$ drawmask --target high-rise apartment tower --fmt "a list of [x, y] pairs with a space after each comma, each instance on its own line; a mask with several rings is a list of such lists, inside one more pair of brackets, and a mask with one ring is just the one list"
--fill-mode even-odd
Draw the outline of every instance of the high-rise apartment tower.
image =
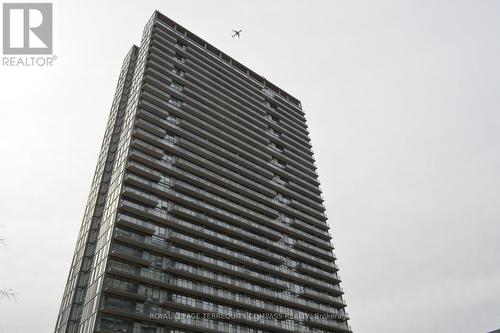
[[305, 118], [299, 101], [216, 48], [160, 13], [156, 11], [146, 25], [140, 47], [133, 46], [124, 60], [76, 247], [55, 330], [59, 333], [122, 332], [135, 333], [228, 332], [250, 333], [265, 332], [304, 333], [350, 332], [339, 276], [325, 214]]

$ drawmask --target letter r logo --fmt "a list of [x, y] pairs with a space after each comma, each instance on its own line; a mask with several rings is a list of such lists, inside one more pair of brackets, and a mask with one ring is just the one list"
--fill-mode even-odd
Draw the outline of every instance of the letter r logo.
[[51, 54], [53, 49], [53, 22], [52, 3], [3, 3], [3, 50], [4, 54]]

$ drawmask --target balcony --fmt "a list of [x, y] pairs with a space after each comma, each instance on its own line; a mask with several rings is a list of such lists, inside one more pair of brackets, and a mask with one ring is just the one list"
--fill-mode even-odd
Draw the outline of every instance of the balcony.
[[290, 146], [294, 147], [296, 152], [301, 152], [300, 156], [312, 158], [312, 152], [311, 148], [312, 148], [311, 144], [307, 140], [301, 139], [294, 135], [295, 134], [290, 131], [286, 131], [283, 136], [282, 134], [281, 140], [287, 144], [286, 147], [290, 147]]
[[233, 320], [253, 327], [257, 327], [269, 330], [276, 333], [305, 332], [309, 332], [309, 330], [305, 331], [306, 328], [300, 323], [289, 321], [283, 321], [272, 319], [253, 317], [248, 316], [246, 312], [232, 308], [227, 307], [223, 305], [211, 304], [202, 304], [198, 302], [194, 302], [186, 301], [181, 298], [179, 299], [175, 299], [170, 303], [165, 303], [166, 306], [174, 308], [182, 307], [186, 311], [190, 313], [203, 312], [207, 312], [216, 314], [230, 314]]
[[219, 126], [214, 126], [205, 122], [201, 121], [197, 118], [186, 114], [182, 114], [183, 119], [189, 119], [189, 121], [183, 121], [179, 126], [190, 132], [198, 135], [203, 138], [206, 138], [220, 146], [236, 153], [241, 156], [245, 156], [246, 158], [254, 160], [256, 164], [262, 165], [261, 161], [266, 161], [272, 157], [269, 154], [240, 140], [236, 137], [226, 132], [227, 131], [222, 132]]
[[[246, 160], [242, 160], [240, 159], [238, 164], [246, 165], [244, 166], [247, 167], [254, 168], [256, 166], [255, 163], [259, 164], [257, 162], [253, 161], [253, 163], [248, 162], [247, 164], [246, 161], [247, 163], [247, 161]], [[270, 177], [271, 176], [266, 174], [266, 176]], [[246, 164], [241, 164], [244, 162], [246, 163]], [[200, 130], [199, 128], [198, 132]], [[214, 139], [214, 140], [218, 141], [215, 139]], [[186, 125], [187, 127], [187, 122]], [[220, 133], [219, 134], [220, 136]]]
[[[158, 245], [160, 253], [164, 254], [168, 253], [170, 256], [179, 257], [190, 262], [194, 262], [195, 264], [214, 268], [218, 271], [222, 271], [233, 275], [235, 274], [246, 279], [250, 279], [269, 285], [274, 288], [286, 289], [284, 282], [273, 277], [261, 274], [236, 265], [235, 265], [199, 254], [187, 250], [169, 246], [167, 242], [163, 242], [159, 240], [123, 231], [120, 231], [115, 234], [116, 239], [136, 246], [151, 245], [146, 248], [155, 250]], [[139, 263], [136, 258], [120, 257], [120, 258]], [[171, 237], [178, 238], [183, 236], [182, 234], [174, 233]], [[187, 227], [185, 228], [188, 230], [191, 228]], [[273, 257], [276, 261], [277, 257]], [[152, 244], [153, 248], [150, 247]]]
[[273, 174], [265, 168], [267, 163], [261, 158], [257, 157], [245, 150], [238, 148], [224, 140], [206, 131], [184, 121], [184, 127], [178, 131], [179, 136], [183, 138], [179, 141], [179, 145], [201, 156], [204, 156], [216, 161], [223, 161], [225, 166], [234, 170], [253, 173], [253, 172], [267, 178], [271, 178]]
[[[227, 186], [237, 191], [246, 192], [250, 196], [258, 200], [267, 200], [271, 197], [276, 196], [276, 192], [258, 183], [245, 181], [245, 179], [238, 175], [232, 177], [222, 169], [218, 172], [213, 172], [197, 165], [184, 159], [179, 159], [178, 166], [198, 176], [208, 178], [215, 183], [222, 186]], [[238, 184], [241, 182], [248, 186]]]
[[[189, 105], [185, 105], [183, 108], [185, 111], [195, 115], [199, 120], [205, 121], [209, 124], [213, 124], [219, 128], [219, 130], [213, 133], [217, 134], [221, 130], [225, 131], [225, 133], [232, 135], [235, 139], [232, 140], [236, 143], [242, 142], [247, 145], [255, 147], [261, 147], [262, 143], [260, 140], [256, 140], [246, 135], [239, 130], [238, 126], [234, 126], [234, 123], [229, 123], [218, 120], [214, 118], [197, 108], [193, 106]], [[263, 143], [267, 144], [267, 141]]]
[[239, 251], [250, 254], [256, 258], [257, 258], [271, 262], [275, 264], [282, 264], [285, 262], [285, 258], [264, 248], [257, 247], [239, 240], [226, 236], [198, 226], [191, 225], [195, 230], [199, 231], [204, 238], [211, 239], [215, 240], [229, 247], [235, 248]]
[[[314, 199], [314, 197], [311, 198], [310, 196], [305, 196], [301, 193], [292, 189], [288, 188], [289, 183], [288, 180], [285, 184], [277, 183], [280, 185], [279, 188], [282, 193], [289, 196], [290, 197], [294, 200], [297, 200], [306, 205], [316, 209], [317, 210], [321, 211], [325, 211], [325, 208], [322, 203], [322, 200]], [[275, 184], [271, 183], [269, 183], [270, 186], [274, 186], [275, 188]]]
[[[264, 129], [266, 125], [260, 121], [262, 113], [262, 111], [253, 105], [248, 103], [245, 99], [240, 99], [243, 103], [240, 102], [228, 96], [228, 94], [221, 93], [221, 88], [215, 89], [213, 85], [207, 84], [209, 81], [206, 76], [201, 75], [197, 72], [196, 65], [190, 67], [188, 75], [192, 78], [190, 88], [192, 91], [192, 97], [198, 99], [206, 99], [211, 102], [209, 105], [221, 114], [249, 126], [247, 127], [258, 133], [258, 129]], [[254, 111], [258, 109], [258, 113]]]
[[314, 208], [312, 208], [296, 200], [292, 200], [290, 204], [290, 206], [296, 209], [298, 209], [307, 214], [309, 214], [320, 220], [325, 221], [327, 220], [327, 217], [325, 213]]
[[[268, 249], [284, 255], [296, 257], [307, 260], [316, 261], [316, 258], [279, 243], [273, 242], [256, 234], [214, 219], [177, 205], [172, 206], [172, 212], [178, 215], [186, 217], [191, 220], [203, 223], [220, 232], [241, 237], [253, 243], [258, 243]], [[301, 282], [306, 281], [320, 288], [330, 291], [332, 287], [331, 284], [300, 275], [296, 275]], [[196, 230], [204, 228], [199, 226], [193, 226], [191, 227], [186, 227], [185, 230], [204, 235]], [[172, 224], [178, 228], [187, 223], [182, 221], [178, 221]], [[262, 250], [260, 257], [264, 255], [268, 251]], [[270, 260], [275, 260], [266, 255], [265, 259]], [[258, 229], [258, 224], [254, 226]], [[289, 275], [281, 275], [285, 277]], [[210, 234], [212, 232], [207, 230]]]
[[162, 177], [161, 173], [155, 170], [138, 163], [131, 161], [127, 164], [127, 170], [133, 172], [142, 176], [149, 179], [150, 180], [158, 182], [162, 179]]
[[278, 160], [274, 158], [268, 163], [271, 167], [276, 168], [280, 170], [284, 169], [286, 166], [286, 164], [281, 162]]
[[[274, 231], [274, 230], [263, 227], [258, 224], [248, 221], [249, 223], [245, 225], [238, 226], [226, 223], [202, 214], [193, 211], [193, 210], [174, 204], [171, 211], [176, 215], [182, 216], [196, 222], [208, 225], [212, 228], [226, 234], [233, 235], [237, 237], [241, 237], [251, 242], [267, 247], [277, 246], [279, 243], [272, 241], [265, 237], [259, 235], [259, 233], [271, 238], [278, 240], [281, 238], [281, 234]], [[261, 232], [250, 232], [244, 229], [245, 227], [254, 230]]]
[[296, 237], [303, 238], [304, 238], [313, 243], [321, 247], [330, 251], [334, 248], [333, 247], [329, 241], [315, 236], [296, 228], [289, 228], [288, 232], [287, 233]]
[[212, 118], [216, 119], [238, 130], [242, 134], [240, 139], [247, 142], [256, 141], [267, 145], [268, 140], [260, 134], [261, 130], [262, 129], [233, 112], [228, 112], [227, 108], [223, 108], [218, 104], [217, 104], [210, 99], [208, 99], [199, 94], [192, 89], [186, 88], [184, 91], [185, 100], [192, 106], [197, 108]]
[[[249, 280], [269, 286], [269, 287], [283, 290], [287, 289], [286, 283], [282, 280], [250, 270], [246, 268], [221, 260], [208, 257], [202, 254], [183, 249], [173, 247], [169, 251], [176, 257], [201, 266], [221, 272]], [[174, 267], [170, 267], [166, 270], [176, 273], [180, 272]]]
[[301, 249], [318, 256], [321, 257], [326, 260], [326, 263], [330, 268], [335, 265], [333, 261], [335, 259], [336, 259], [335, 255], [330, 251], [323, 250], [319, 248], [301, 240], [299, 240], [294, 243], [294, 247]]
[[308, 172], [313, 177], [318, 177], [316, 165], [314, 164], [315, 160], [311, 157], [307, 158], [302, 154], [297, 154], [296, 152], [284, 147], [283, 152], [283, 156], [295, 167], [302, 170], [304, 172]]
[[307, 222], [316, 228], [325, 230], [325, 232], [329, 230], [329, 227], [325, 221], [321, 221], [310, 215], [291, 207], [285, 206], [287, 213], [295, 217]]
[[[300, 294], [302, 298], [303, 297], [304, 297], [312, 299], [329, 304], [330, 304], [336, 307], [345, 307], [346, 305], [344, 300], [340, 297], [329, 295], [325, 293], [319, 292], [316, 291], [309, 288], [304, 288], [304, 291]], [[341, 292], [340, 289], [339, 292]]]
[[[190, 56], [191, 61], [190, 66], [191, 70], [189, 74], [193, 77], [192, 81], [196, 83], [196, 89], [205, 95], [203, 96], [211, 98], [213, 96], [222, 99], [229, 106], [233, 109], [238, 108], [255, 117], [262, 114], [263, 112], [258, 106], [260, 99], [255, 94], [249, 94], [248, 89], [244, 87], [240, 84], [218, 71], [214, 73], [212, 67], [206, 67], [206, 61], [200, 61], [198, 56]], [[250, 120], [254, 119], [248, 116], [246, 117]], [[245, 97], [241, 95], [245, 93]]]
[[181, 267], [175, 267], [178, 265], [166, 269], [169, 271], [179, 275], [203, 282], [208, 282], [217, 286], [231, 290], [234, 290], [248, 294], [254, 295], [258, 297], [264, 295], [275, 297], [278, 292], [268, 288], [264, 287], [222, 274], [215, 273], [202, 269], [184, 265]]
[[[175, 108], [170, 104], [163, 100], [160, 100], [148, 93], [144, 92], [142, 97], [143, 99], [139, 101], [139, 112], [146, 111], [157, 116], [163, 120], [167, 119], [170, 115], [178, 112], [178, 108]], [[183, 123], [179, 121], [175, 123], [178, 124]]]
[[[198, 189], [201, 188], [206, 189], [202, 192], [209, 192], [218, 195], [222, 198], [229, 199], [230, 201], [234, 201], [241, 205], [252, 209], [257, 212], [273, 216], [278, 216], [279, 214], [276, 210], [246, 196], [236, 193], [244, 189], [248, 191], [246, 188], [238, 184], [228, 180], [228, 184], [225, 186], [216, 185], [212, 180], [213, 173], [209, 177], [199, 177], [190, 172], [185, 171], [177, 168], [172, 168], [171, 172], [173, 176], [175, 176], [177, 180], [175, 185], [179, 185], [181, 183], [187, 183], [191, 185], [195, 185], [198, 187], [191, 189], [186, 189], [188, 193], [194, 193], [194, 189], [197, 189], [196, 194], [200, 194]], [[261, 199], [265, 199], [268, 198], [258, 193], [254, 194]], [[209, 181], [205, 178], [211, 179]]]
[[[288, 158], [288, 156], [281, 159], [287, 164], [283, 172], [288, 178], [309, 190], [314, 191], [319, 186], [319, 182], [317, 179], [318, 175], [314, 172], [315, 176], [312, 176], [303, 171], [298, 169], [302, 169], [302, 165], [297, 163], [297, 157]], [[284, 150], [287, 151], [287, 149]]]
[[137, 119], [135, 123], [135, 125], [139, 128], [143, 129], [145, 131], [153, 134], [160, 137], [164, 137], [166, 134], [166, 130], [162, 129], [162, 128], [152, 124], [149, 122], [142, 119]]
[[268, 148], [272, 151], [276, 153], [280, 153], [279, 154], [283, 153], [283, 149], [278, 147], [276, 144], [272, 143], [271, 142], [268, 146]]
[[146, 259], [136, 256], [130, 254], [124, 253], [117, 249], [112, 249], [109, 254], [112, 257], [116, 258], [130, 262], [146, 267], [147, 267], [151, 266], [152, 262], [150, 260]]
[[120, 288], [109, 286], [105, 286], [103, 289], [104, 292], [110, 294], [119, 296], [123, 296], [127, 298], [131, 298], [142, 302], [146, 301], [147, 297], [145, 295], [139, 294], [137, 290], [134, 291], [126, 290]]
[[118, 213], [116, 222], [119, 225], [127, 227], [151, 236], [155, 233], [155, 229], [151, 228], [151, 224], [143, 221], [139, 219], [131, 217], [127, 215], [123, 214], [119, 214]]
[[170, 166], [171, 162], [164, 161], [166, 160], [164, 159], [159, 159], [153, 158], [137, 150], [133, 149], [132, 149], [129, 156], [131, 160], [139, 162], [146, 165], [151, 168], [157, 170], [165, 171], [166, 169], [167, 171]]
[[[231, 221], [235, 223], [247, 225], [252, 225], [249, 220], [238, 215], [199, 200], [187, 195], [182, 194], [163, 185], [160, 185], [132, 175], [127, 175], [125, 180], [129, 182], [134, 181], [136, 186], [141, 186], [150, 191], [169, 200], [182, 203], [182, 204], [192, 208], [206, 210], [209, 214], [222, 219]], [[268, 236], [270, 236], [274, 234], [277, 239], [281, 238], [281, 234], [276, 232]], [[284, 228], [271, 220], [270, 224], [274, 224], [279, 227]], [[262, 229], [265, 227], [259, 224], [257, 229]], [[145, 213], [142, 209], [141, 213]]]
[[[139, 129], [134, 129], [133, 136], [142, 140], [143, 146], [148, 145], [153, 152], [153, 154], [146, 150], [145, 152], [160, 159], [164, 154], [164, 150], [171, 152], [177, 152], [175, 141], [167, 139], [163, 139], [149, 133], [143, 130]], [[161, 137], [168, 136], [166, 134]], [[153, 150], [155, 147], [156, 151]], [[162, 147], [160, 148], [156, 147]], [[160, 154], [161, 151], [161, 156]]]
[[301, 133], [297, 131], [291, 126], [290, 125], [288, 121], [284, 120], [284, 121], [280, 122], [277, 126], [278, 129], [285, 133], [287, 133], [287, 137], [289, 137], [294, 140], [293, 141], [292, 145], [296, 145], [298, 144], [307, 149], [311, 147], [310, 140], [309, 136], [305, 133]]
[[[233, 154], [229, 153], [233, 160], [238, 161], [238, 164], [208, 149], [216, 147], [209, 142], [201, 143], [204, 147], [181, 138], [178, 143], [179, 146], [185, 148], [191, 152], [204, 157], [219, 165], [236, 172], [244, 175], [250, 179], [255, 179], [257, 182], [264, 183], [273, 176], [273, 173], [254, 164], [250, 169], [247, 162], [245, 167], [239, 163], [241, 160]], [[256, 171], [250, 170], [255, 169]]]
[[[303, 299], [298, 298], [293, 295], [265, 288], [239, 280], [227, 279], [226, 277], [208, 272], [201, 269], [191, 268], [185, 268], [183, 274], [191, 278], [202, 281], [208, 281], [229, 289], [238, 290], [247, 293], [253, 294], [259, 297], [267, 298], [276, 302], [287, 304], [293, 306], [297, 306], [305, 308], [310, 311], [322, 311], [327, 313], [338, 312], [335, 308], [309, 302]], [[174, 271], [179, 274], [183, 273], [179, 270], [174, 270]]]
[[274, 98], [273, 100], [277, 105], [277, 110], [287, 122], [294, 127], [298, 131], [307, 136], [307, 124], [305, 123], [305, 119], [303, 111], [299, 108], [295, 106], [290, 105], [289, 101], [283, 99], [283, 97], [279, 95], [274, 95], [278, 98]]
[[314, 198], [318, 200], [319, 201], [323, 202], [323, 198], [321, 196], [321, 191], [319, 187], [309, 186], [304, 187], [302, 181], [300, 185], [294, 181], [290, 181], [289, 184], [290, 188], [306, 196]]
[[190, 237], [186, 235], [174, 232], [170, 236], [171, 243], [179, 244], [200, 250], [204, 253], [210, 253], [214, 255], [254, 267], [258, 269], [267, 269], [272, 271], [277, 269], [276, 266], [232, 250], [227, 249], [207, 242], [203, 240]]
[[121, 200], [119, 204], [119, 209], [125, 211], [130, 212], [137, 215], [145, 217], [154, 221], [161, 222], [169, 218], [169, 213], [152, 208], [147, 208], [141, 205], [125, 200]]
[[[216, 333], [227, 332], [227, 330], [223, 331], [219, 330], [216, 322], [205, 319], [196, 319], [193, 317], [175, 317], [176, 312], [171, 312], [171, 315], [156, 319], [151, 317], [150, 315], [138, 312], [134, 309], [125, 309], [120, 307], [116, 307], [112, 305], [102, 305], [100, 308], [100, 312], [116, 316], [128, 318], [133, 320], [150, 322], [185, 330], [193, 330], [198, 331], [202, 328], [205, 333]], [[106, 332], [106, 330], [99, 329], [98, 332]]]
[[352, 332], [350, 326], [345, 322], [340, 322], [338, 321], [319, 318], [312, 317], [308, 319], [306, 323], [309, 325], [323, 329], [340, 333], [348, 333]]
[[[122, 195], [125, 197], [136, 200], [149, 206], [154, 207], [158, 205], [160, 201], [156, 196], [143, 192], [129, 186], [125, 186], [122, 190]], [[125, 181], [130, 183], [136, 185], [133, 180], [136, 179], [142, 179], [131, 175], [126, 175]]]
[[133, 139], [131, 143], [131, 146], [151, 156], [161, 159], [164, 155], [164, 151], [163, 150], [152, 145], [148, 143], [138, 139]]
[[326, 231], [322, 230], [319, 229], [315, 227], [296, 218], [292, 219], [291, 225], [297, 228], [305, 231], [313, 235], [322, 239], [328, 238], [327, 239], [329, 240], [331, 238]]
[[218, 206], [225, 209], [229, 210], [247, 217], [255, 221], [259, 221], [268, 225], [273, 224], [273, 220], [267, 217], [252, 210], [246, 208], [238, 204], [233, 203], [233, 202], [207, 192], [180, 180], [176, 180], [172, 187], [180, 191], [200, 198], [204, 201]]
[[[255, 257], [278, 264], [281, 264], [285, 262], [285, 258], [265, 248], [256, 246], [232, 237], [227, 236], [219, 232], [216, 232], [206, 228], [204, 225], [198, 225], [173, 217], [172, 218], [172, 228], [179, 229], [191, 235], [195, 235], [205, 239], [210, 239], [241, 252], [248, 253]], [[240, 229], [236, 234], [238, 238], [242, 236], [241, 233], [244, 231]], [[258, 236], [251, 233], [247, 233], [252, 235], [251, 240], [254, 241]], [[266, 239], [269, 244], [275, 244], [269, 241]], [[225, 223], [218, 223], [218, 226], [222, 224]], [[231, 227], [229, 225], [225, 224], [227, 227]]]
[[277, 306], [249, 297], [245, 295], [229, 291], [225, 289], [220, 289], [209, 286], [203, 283], [199, 283], [173, 278], [168, 279], [165, 274], [165, 278], [158, 276], [149, 276], [141, 271], [140, 275], [135, 271], [131, 271], [121, 263], [113, 262], [111, 264], [107, 269], [108, 272], [129, 278], [149, 284], [155, 285], [160, 287], [183, 292], [193, 296], [202, 297], [215, 300], [223, 303], [224, 304], [232, 304], [255, 311], [262, 311], [277, 312], [278, 310]]
[[[168, 241], [136, 234], [120, 230], [115, 233], [115, 239], [119, 240], [126, 243], [160, 253], [166, 255], [177, 257], [190, 261], [194, 260], [196, 264], [200, 264], [206, 266], [208, 262], [209, 267], [223, 267], [228, 265], [217, 263], [217, 259], [209, 258], [202, 255], [198, 255], [188, 250], [178, 248], [170, 245]], [[211, 253], [218, 257], [224, 257], [229, 260], [245, 264], [260, 269], [264, 268], [271, 269], [275, 269], [275, 266], [249, 256], [218, 246], [206, 242], [200, 239], [193, 238], [177, 232], [172, 232], [167, 238], [175, 244], [182, 244], [190, 248], [195, 248], [204, 251], [204, 253]], [[267, 283], [274, 283], [273, 287], [284, 288], [283, 283], [279, 283], [280, 280], [261, 274], [241, 268], [238, 268], [239, 272], [254, 276], [252, 278], [259, 278]], [[231, 268], [235, 269], [236, 265], [231, 265]]]
[[174, 130], [180, 121], [176, 118], [171, 117], [173, 116], [168, 116], [165, 119], [144, 109], [139, 109], [137, 114], [140, 118], [166, 130]]
[[[186, 217], [191, 220], [199, 222], [206, 223], [216, 228], [222, 228], [229, 233], [236, 234], [240, 236], [243, 235], [242, 229], [235, 226], [231, 224], [217, 220], [211, 217], [195, 212], [190, 209], [177, 205], [173, 205], [171, 208], [172, 213], [182, 216]], [[281, 234], [274, 231], [270, 229], [248, 220], [241, 219], [237, 221], [237, 225], [247, 227], [254, 231], [251, 233], [246, 232], [246, 235], [250, 235], [255, 233], [260, 234], [273, 239], [277, 240], [281, 238]], [[251, 238], [249, 236], [248, 239], [257, 239], [259, 236]]]
[[338, 275], [338, 273], [331, 273], [314, 267], [301, 262], [296, 270], [301, 271], [317, 277], [323, 279], [331, 281], [334, 283], [338, 283], [341, 281]]
[[[203, 49], [203, 46], [200, 47], [200, 42], [193, 42], [188, 38], [184, 41], [190, 44], [186, 51], [189, 56], [193, 66], [197, 69], [204, 78], [209, 78], [213, 81], [207, 81], [207, 83], [219, 84], [219, 87], [225, 91], [229, 91], [233, 92], [235, 97], [243, 96], [241, 100], [250, 100], [256, 103], [262, 100], [260, 94], [260, 83], [250, 82], [241, 78], [241, 71], [214, 59], [213, 55], [220, 58], [219, 54], [212, 52], [208, 55], [207, 50]], [[170, 32], [168, 31], [154, 32], [161, 36], [166, 38], [161, 41], [166, 41], [170, 37], [165, 35]], [[210, 45], [207, 46], [210, 50]]]
[[331, 269], [330, 264], [330, 263], [318, 258], [317, 257], [304, 252], [293, 248], [288, 248], [287, 250], [289, 255], [290, 255], [296, 258], [310, 262], [314, 262], [314, 263], [326, 268], [327, 267]]

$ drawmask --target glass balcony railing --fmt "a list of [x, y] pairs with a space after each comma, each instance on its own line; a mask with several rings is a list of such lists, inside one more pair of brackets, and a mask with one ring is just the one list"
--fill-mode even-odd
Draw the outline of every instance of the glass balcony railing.
[[[296, 225], [308, 231], [309, 234], [316, 235], [320, 237], [325, 237], [327, 234], [325, 230], [322, 230], [315, 227], [311, 225], [300, 220], [301, 219], [294, 218], [292, 222], [291, 223], [292, 225]], [[326, 242], [324, 239], [323, 242]]]
[[[147, 193], [144, 192], [132, 187], [128, 186], [124, 186], [121, 192], [125, 195], [144, 202], [153, 206], [155, 206], [159, 204], [160, 200], [154, 195]], [[143, 179], [130, 174], [125, 177], [131, 179], [133, 179], [137, 181], [143, 181]]]
[[306, 249], [309, 251], [328, 259], [328, 261], [323, 260], [319, 259], [321, 264], [328, 268], [329, 268], [334, 265], [333, 264], [333, 259], [336, 259], [336, 256], [330, 251], [323, 250], [302, 240], [298, 240], [295, 242], [295, 246], [299, 248]]
[[[184, 159], [183, 159], [179, 161], [181, 162], [185, 165], [194, 170], [200, 175], [203, 175], [208, 172], [207, 169], [203, 168]], [[254, 185], [258, 188], [264, 192], [269, 193], [271, 194], [269, 195], [275, 196], [276, 195], [275, 191], [254, 182]], [[231, 180], [227, 181], [232, 185], [230, 186], [235, 186], [240, 190], [243, 192], [247, 192], [249, 187], [241, 185]], [[259, 193], [254, 194], [252, 191], [252, 195], [259, 197], [261, 199], [265, 200], [269, 200], [269, 197], [261, 194]]]
[[320, 318], [318, 318], [312, 317], [308, 319], [307, 323], [312, 325], [317, 326], [323, 327], [328, 329], [332, 329], [338, 332], [351, 332], [351, 328], [346, 322], [342, 322]]
[[202, 193], [203, 195], [212, 199], [220, 205], [223, 205], [229, 207], [238, 213], [242, 213], [256, 220], [264, 222], [264, 223], [274, 225], [273, 220], [261, 214], [257, 213], [253, 210], [251, 210], [239, 204], [234, 203], [221, 197], [202, 190], [185, 182], [177, 180], [176, 185], [188, 190]]
[[274, 288], [286, 289], [286, 284], [284, 280], [281, 280], [268, 275], [265, 275], [237, 265], [218, 259], [206, 256], [202, 254], [193, 252], [188, 250], [176, 247], [172, 247], [170, 251], [198, 262], [202, 262], [207, 265], [211, 267], [216, 266], [225, 271], [229, 270], [234, 273], [238, 273], [241, 277], [242, 276], [263, 282], [266, 284], [271, 284]]
[[[213, 226], [217, 228], [222, 228], [228, 233], [232, 234], [236, 233], [243, 236], [248, 239], [253, 240], [268, 246], [272, 246], [278, 243], [274, 242], [253, 232], [250, 232], [240, 227], [230, 224], [196, 212], [192, 210], [175, 204], [172, 208], [173, 211], [181, 212], [186, 215], [193, 217], [195, 220], [200, 221], [200, 220]], [[259, 224], [248, 221], [249, 222], [246, 226], [252, 229], [257, 229], [262, 228]], [[276, 237], [279, 238], [281, 237], [279, 233], [277, 233], [270, 229], [265, 228], [263, 232], [270, 232], [275, 233]]]
[[340, 297], [338, 297], [330, 295], [313, 290], [309, 288], [304, 288], [302, 295], [306, 297], [312, 297], [318, 300], [325, 301], [326, 301], [332, 304], [339, 305], [345, 305], [345, 301]]
[[336, 282], [340, 281], [340, 276], [339, 278], [338, 273], [331, 273], [317, 268], [304, 263], [300, 263], [298, 267], [299, 270], [302, 270], [311, 273], [315, 274], [322, 277]]

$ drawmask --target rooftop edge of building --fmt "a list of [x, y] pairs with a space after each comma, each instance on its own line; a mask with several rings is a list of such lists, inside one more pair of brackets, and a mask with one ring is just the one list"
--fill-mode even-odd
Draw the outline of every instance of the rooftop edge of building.
[[263, 77], [220, 50], [197, 35], [182, 26], [157, 10], [155, 10], [153, 14], [154, 18], [160, 21], [187, 38], [199, 46], [205, 49], [224, 62], [255, 82], [261, 85], [263, 89], [268, 89], [276, 96], [280, 97], [290, 105], [292, 109], [302, 116], [306, 116], [303, 111], [300, 100], [294, 97]]

